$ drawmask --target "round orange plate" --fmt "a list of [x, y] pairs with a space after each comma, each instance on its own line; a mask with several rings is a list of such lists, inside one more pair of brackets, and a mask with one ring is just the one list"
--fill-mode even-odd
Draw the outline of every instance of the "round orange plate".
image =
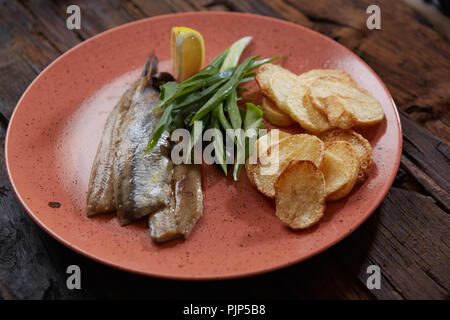
[[[391, 185], [398, 169], [401, 152], [401, 129], [395, 105], [386, 87], [374, 72], [360, 59], [350, 51], [325, 36], [292, 23], [255, 15], [236, 13], [211, 13], [201, 12], [160, 16], [120, 26], [87, 40], [61, 56], [40, 74], [25, 92], [13, 113], [6, 139], [6, 160], [9, 177], [19, 199], [32, 218], [52, 236], [77, 252], [110, 266], [145, 275], [177, 279], [215, 279], [239, 277], [271, 271], [306, 259], [328, 248], [349, 234], [365, 221], [381, 202]], [[88, 219], [85, 214], [85, 200], [90, 170], [106, 117], [125, 89], [139, 74], [149, 53], [155, 52], [161, 61], [159, 69], [170, 70], [170, 31], [173, 26], [187, 26], [197, 30], [204, 36], [207, 62], [236, 40], [247, 35], [253, 36], [253, 40], [245, 52], [245, 56], [261, 54], [265, 57], [281, 55], [286, 57], [279, 63], [297, 74], [315, 68], [332, 68], [345, 70], [353, 76], [360, 86], [370, 91], [382, 104], [386, 119], [379, 125], [361, 132], [371, 141], [375, 165], [367, 181], [354, 189], [350, 196], [341, 201], [328, 204], [324, 219], [314, 228], [300, 232], [293, 232], [282, 225], [276, 216], [273, 200], [266, 198], [251, 187], [244, 172], [239, 183], [225, 176], [215, 166], [203, 166], [204, 215], [187, 241], [175, 241], [161, 245], [154, 244], [150, 238], [146, 221], [121, 228], [114, 214]], [[50, 207], [48, 202], [60, 202], [60, 208]], [[293, 126], [290, 131], [301, 131]]]

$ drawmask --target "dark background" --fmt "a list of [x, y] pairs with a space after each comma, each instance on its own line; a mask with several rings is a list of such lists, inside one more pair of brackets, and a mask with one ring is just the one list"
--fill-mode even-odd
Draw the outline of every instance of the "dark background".
[[[0, 281], [0, 299], [134, 298], [183, 299], [209, 298], [380, 299], [449, 299], [449, 233], [450, 147], [449, 113], [450, 107], [450, 47], [447, 36], [448, 18], [416, 11], [401, 1], [357, 1], [335, 0], [311, 1], [280, 0], [254, 1], [231, 0], [225, 1], [204, 0], [60, 1], [0, 1]], [[300, 264], [268, 274], [243, 279], [207, 282], [170, 281], [143, 277], [116, 270], [87, 259], [66, 248], [41, 230], [28, 216], [15, 197], [6, 175], [4, 163], [4, 141], [9, 118], [20, 96], [35, 77], [58, 56], [82, 41], [112, 27], [143, 18], [169, 13], [198, 10], [244, 11], [285, 19], [316, 30], [336, 40], [356, 53], [369, 64], [388, 86], [400, 111], [403, 130], [404, 146], [400, 169], [393, 186], [376, 212], [350, 236], [329, 250]], [[80, 265], [82, 272], [82, 289], [69, 291], [66, 286], [66, 268], [72, 264]], [[66, 27], [66, 7], [74, 3], [81, 7], [81, 30], [70, 31]], [[367, 30], [365, 9], [373, 3], [381, 7], [381, 30]], [[367, 265], [380, 265], [382, 276], [380, 291], [366, 289]]]

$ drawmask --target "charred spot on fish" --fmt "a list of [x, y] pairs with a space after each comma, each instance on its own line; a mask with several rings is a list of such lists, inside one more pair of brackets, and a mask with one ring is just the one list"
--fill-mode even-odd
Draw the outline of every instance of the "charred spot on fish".
[[167, 72], [159, 72], [155, 74], [154, 74], [151, 80], [152, 81], [152, 85], [155, 89], [159, 90], [159, 87], [170, 81], [175, 81], [174, 77], [169, 73]]
[[61, 207], [61, 203], [57, 202], [49, 202], [48, 205], [52, 208], [59, 208]]

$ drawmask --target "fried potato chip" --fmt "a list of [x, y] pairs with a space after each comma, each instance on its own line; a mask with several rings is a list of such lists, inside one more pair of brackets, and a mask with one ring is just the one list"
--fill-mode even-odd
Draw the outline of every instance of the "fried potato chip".
[[340, 79], [347, 82], [348, 84], [353, 86], [357, 86], [357, 84], [350, 74], [346, 73], [345, 71], [333, 69], [314, 69], [300, 75], [299, 77], [301, 81], [305, 81], [309, 84], [310, 84], [319, 78], [324, 77], [332, 77]]
[[283, 170], [286, 168], [290, 161], [295, 160], [311, 160], [318, 168], [322, 162], [324, 151], [324, 144], [320, 139], [315, 136], [307, 134], [296, 134], [282, 140], [277, 144], [270, 146], [266, 155], [261, 155], [258, 159], [257, 165], [252, 172], [255, 185], [259, 191], [268, 197], [273, 198], [275, 195], [274, 183]]
[[278, 107], [284, 112], [288, 114], [285, 110], [285, 106], [287, 102], [287, 98], [292, 87], [296, 85], [298, 79], [297, 75], [282, 67], [278, 65], [270, 64], [270, 63], [264, 65], [257, 69], [255, 78], [263, 94], [270, 99], [275, 102]]
[[[255, 155], [256, 159], [252, 159], [251, 155], [247, 160], [245, 165], [247, 176], [251, 184], [256, 187], [253, 177], [253, 171], [255, 171], [257, 159], [259, 155], [266, 154], [268, 149], [271, 145], [279, 143], [283, 139], [292, 135], [288, 133], [277, 129], [271, 129], [266, 135], [262, 136], [256, 141], [254, 146], [250, 153]], [[254, 160], [252, 164], [250, 160]], [[278, 133], [278, 136], [275, 134]]]
[[329, 129], [328, 121], [326, 116], [315, 109], [308, 101], [304, 105], [303, 98], [308, 88], [307, 84], [312, 81], [310, 77], [307, 81], [302, 82], [298, 76], [280, 66], [271, 64], [267, 64], [258, 69], [256, 76], [256, 80], [264, 95], [270, 98], [282, 112], [288, 115], [305, 129], [314, 133], [318, 133]]
[[[304, 108], [307, 116], [299, 116], [298, 122], [306, 129], [314, 133], [319, 133], [327, 130], [331, 127], [337, 125], [330, 120], [326, 113], [320, 111], [314, 107], [309, 95], [307, 93], [311, 84], [321, 77], [331, 77], [339, 79], [341, 81], [345, 82], [350, 86], [357, 86], [357, 84], [349, 74], [341, 70], [325, 69], [314, 69], [299, 75], [299, 85], [295, 87], [291, 93], [291, 99], [287, 103], [291, 102], [290, 109], [294, 109], [292, 103], [297, 100], [301, 99]], [[335, 114], [338, 110], [332, 108], [332, 114]], [[332, 100], [329, 101], [331, 104]]]
[[303, 128], [316, 134], [327, 130], [332, 127], [347, 129], [357, 125], [369, 125], [378, 123], [383, 119], [384, 113], [380, 104], [369, 92], [359, 87], [350, 75], [341, 70], [315, 69], [298, 76], [286, 69], [278, 65], [266, 64], [256, 71], [256, 80], [264, 95], [272, 100], [281, 111], [300, 124]]
[[252, 166], [257, 166], [254, 164], [249, 164], [248, 159], [245, 164], [245, 168], [247, 176], [247, 177], [251, 185], [256, 188], [256, 185], [254, 181], [252, 170], [253, 169]]
[[293, 160], [287, 166], [276, 180], [275, 187], [276, 214], [283, 223], [293, 229], [304, 229], [312, 226], [318, 223], [324, 214], [325, 208], [325, 180], [322, 173], [312, 161]]
[[349, 195], [355, 185], [355, 183], [349, 183], [334, 193], [327, 197], [326, 196], [326, 200], [331, 202], [333, 201], [337, 201]]
[[[334, 96], [330, 96], [323, 99], [326, 110], [327, 116], [331, 127], [338, 127], [344, 129], [348, 129], [353, 127], [357, 125], [357, 120], [355, 116], [351, 111], [350, 113], [346, 107], [345, 109], [345, 102], [342, 98]], [[310, 98], [309, 94], [308, 96], [309, 100]]]
[[344, 161], [340, 158], [334, 154], [326, 150], [325, 151], [323, 161], [321, 166], [321, 170], [324, 175], [326, 188], [326, 195], [328, 196], [335, 192], [348, 183], [351, 179], [351, 171], [346, 169]]
[[[327, 76], [331, 76], [351, 86], [357, 85], [350, 75], [343, 71], [339, 70], [315, 69], [298, 76], [280, 66], [271, 64], [268, 64], [261, 67], [257, 72], [256, 79], [263, 93], [268, 97], [273, 100], [281, 111], [288, 115], [305, 129], [314, 133], [319, 133], [327, 130], [331, 127], [326, 113], [321, 111], [314, 107], [311, 100], [306, 94], [311, 84], [321, 77]], [[354, 122], [349, 126], [354, 126]]]
[[325, 149], [324, 161], [322, 163], [321, 169], [324, 175], [326, 188], [327, 201], [336, 201], [348, 195], [355, 185], [357, 179], [359, 160], [355, 150], [350, 143], [343, 141], [334, 141], [327, 145]]
[[373, 164], [372, 153], [372, 149], [370, 144], [368, 140], [363, 137], [363, 136], [352, 130], [348, 130], [334, 129], [323, 134], [319, 137], [322, 139], [326, 146], [335, 141], [346, 141], [350, 143], [353, 147], [358, 155], [359, 161], [358, 175], [356, 183], [360, 183], [364, 182], [367, 178], [369, 174], [371, 168]]
[[306, 94], [314, 107], [326, 114], [331, 125], [344, 129], [350, 128], [356, 125], [370, 125], [378, 123], [383, 119], [384, 113], [380, 103], [367, 91], [361, 88], [351, 85], [347, 81], [337, 78], [328, 76], [319, 78], [311, 84]]
[[330, 125], [326, 115], [314, 108], [310, 101], [308, 99], [304, 99], [308, 88], [306, 85], [298, 81], [297, 85], [292, 88], [287, 99], [284, 111], [288, 114], [303, 128], [313, 133], [319, 133], [330, 129]]
[[263, 98], [262, 103], [263, 116], [268, 120], [271, 124], [283, 127], [292, 125], [295, 123], [290, 116], [289, 116], [281, 111], [273, 101], [268, 98]]
[[289, 94], [286, 108], [289, 110], [285, 111], [304, 128], [309, 131], [316, 134], [327, 130], [335, 124], [330, 122], [326, 114], [314, 107], [311, 100], [307, 94], [309, 87], [313, 82], [322, 77], [328, 76], [337, 78], [351, 86], [357, 86], [357, 84], [349, 74], [341, 70], [325, 69], [314, 69], [302, 74], [298, 78], [299, 80], [297, 85], [293, 87]]

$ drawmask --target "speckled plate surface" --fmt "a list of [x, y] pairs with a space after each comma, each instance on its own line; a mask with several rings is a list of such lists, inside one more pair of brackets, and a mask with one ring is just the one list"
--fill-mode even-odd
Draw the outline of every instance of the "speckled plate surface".
[[[266, 17], [236, 13], [205, 13], [167, 15], [135, 22], [105, 32], [84, 42], [63, 55], [42, 72], [24, 93], [13, 114], [6, 138], [6, 160], [9, 177], [19, 199], [32, 218], [51, 235], [77, 252], [114, 267], [145, 275], [178, 279], [215, 279], [247, 276], [274, 270], [306, 259], [326, 249], [345, 237], [365, 221], [381, 202], [391, 185], [398, 168], [401, 151], [401, 129], [395, 105], [385, 86], [373, 71], [353, 53], [322, 35], [294, 24]], [[149, 52], [154, 51], [161, 60], [160, 69], [170, 70], [169, 36], [171, 28], [179, 25], [191, 27], [204, 34], [207, 62], [238, 38], [249, 35], [255, 37], [244, 55], [261, 54], [266, 57], [284, 54], [283, 65], [297, 74], [313, 68], [333, 68], [345, 70], [353, 76], [360, 86], [370, 91], [382, 104], [386, 117], [381, 124], [362, 132], [372, 143], [375, 165], [367, 181], [354, 189], [350, 196], [339, 202], [328, 204], [324, 220], [317, 226], [304, 232], [294, 232], [282, 226], [275, 214], [274, 202], [264, 197], [251, 187], [245, 175], [236, 183], [212, 166], [203, 166], [204, 216], [187, 241], [176, 241], [157, 246], [151, 241], [145, 222], [121, 228], [114, 214], [88, 219], [85, 214], [85, 199], [90, 170], [106, 117], [128, 84], [137, 77]], [[50, 201], [61, 203], [59, 208], [49, 206]], [[290, 131], [299, 132], [294, 126]]]

